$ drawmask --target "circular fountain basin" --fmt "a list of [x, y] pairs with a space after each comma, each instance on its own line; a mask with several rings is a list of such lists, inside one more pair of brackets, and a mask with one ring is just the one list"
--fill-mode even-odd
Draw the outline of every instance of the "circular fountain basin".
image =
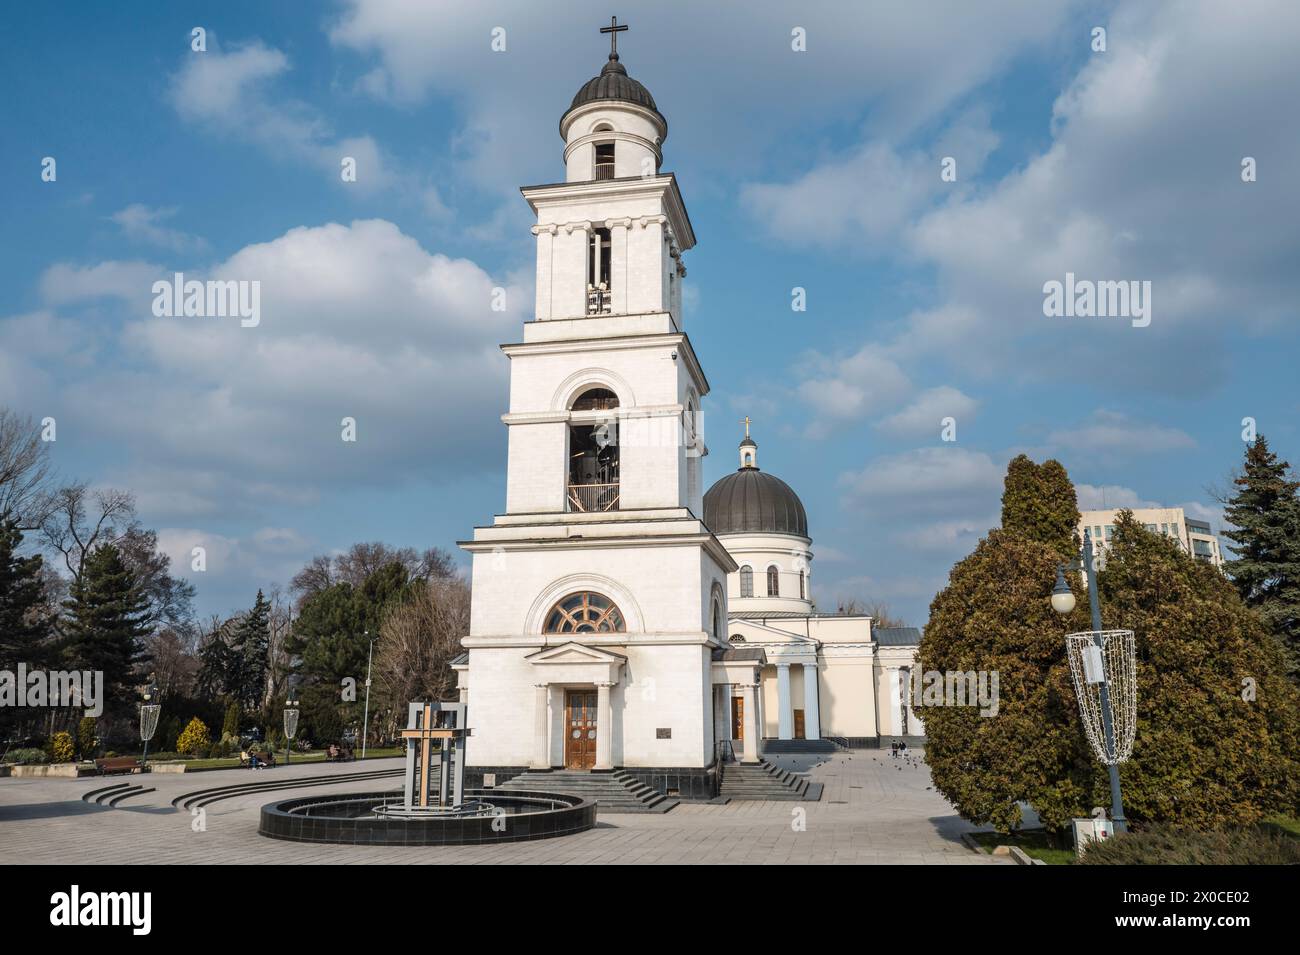
[[399, 808], [401, 797], [393, 792], [337, 794], [294, 798], [270, 803], [262, 807], [259, 834], [281, 840], [352, 845], [473, 845], [526, 841], [568, 835], [593, 828], [596, 821], [596, 801], [573, 795], [535, 792], [505, 792], [497, 790], [465, 790], [465, 811], [401, 812]]

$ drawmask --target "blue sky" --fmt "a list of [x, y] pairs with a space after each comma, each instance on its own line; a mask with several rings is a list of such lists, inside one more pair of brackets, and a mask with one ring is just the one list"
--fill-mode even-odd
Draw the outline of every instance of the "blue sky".
[[[1289, 2], [722, 4], [665, 3], [637, 11], [585, 3], [415, 4], [351, 0], [317, 6], [231, 2], [160, 6], [143, 18], [100, 4], [53, 4], [10, 11], [0, 43], [5, 307], [0, 312], [0, 406], [59, 423], [53, 457], [64, 476], [130, 489], [182, 572], [195, 543], [208, 547], [208, 571], [193, 575], [202, 613], [246, 607], [258, 587], [286, 581], [307, 558], [364, 539], [447, 548], [504, 506], [506, 363], [496, 343], [518, 340], [532, 300], [530, 215], [517, 186], [563, 178], [557, 122], [575, 91], [602, 66], [608, 42], [595, 31], [614, 12], [632, 25], [619, 42], [625, 66], [652, 91], [669, 122], [664, 168], [677, 173], [700, 243], [688, 256], [686, 327], [715, 390], [704, 406], [710, 482], [734, 468], [740, 417], [751, 415], [763, 467], [794, 485], [807, 505], [814, 542], [814, 597], [883, 600], [916, 625], [951, 567], [996, 520], [1001, 474], [1014, 453], [1059, 457], [1090, 502], [1179, 504], [1219, 525], [1209, 487], [1222, 485], [1242, 454], [1241, 419], [1249, 415], [1287, 458], [1299, 460], [1296, 305], [1300, 255], [1299, 11]], [[151, 282], [176, 270], [194, 277], [259, 277], [264, 322], [153, 317]], [[1044, 317], [1042, 285], [1069, 271], [1082, 278], [1152, 282], [1152, 321]], [[358, 442], [339, 441], [341, 417], [358, 419]], [[340, 181], [340, 158], [358, 158], [358, 182]], [[941, 442], [939, 418], [957, 418], [957, 442]], [[940, 181], [942, 157], [957, 159], [957, 182]], [[496, 286], [508, 289], [505, 313], [487, 308]], [[190, 51], [193, 27], [207, 29], [207, 52]], [[792, 288], [807, 289], [808, 311], [791, 311]], [[1258, 182], [1240, 180], [1245, 156], [1256, 158]], [[1095, 26], [1107, 29], [1105, 53], [1090, 49]], [[56, 158], [57, 180], [40, 180], [45, 156]], [[793, 28], [806, 30], [806, 52], [791, 50]], [[495, 27], [505, 29], [506, 52], [490, 49]]]

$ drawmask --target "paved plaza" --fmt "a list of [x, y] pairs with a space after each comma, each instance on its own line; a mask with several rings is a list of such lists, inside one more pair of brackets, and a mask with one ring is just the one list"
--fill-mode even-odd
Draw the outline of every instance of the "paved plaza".
[[[503, 845], [454, 847], [355, 847], [281, 842], [257, 835], [260, 806], [300, 794], [362, 792], [398, 787], [398, 777], [377, 783], [353, 780], [307, 789], [245, 795], [207, 806], [204, 831], [194, 831], [192, 814], [172, 808], [172, 800], [183, 794], [219, 786], [274, 779], [319, 778], [366, 769], [400, 768], [399, 758], [338, 765], [313, 764], [260, 771], [235, 770], [128, 778], [132, 782], [157, 789], [111, 808], [83, 802], [83, 794], [126, 779], [0, 779], [0, 861], [7, 863], [248, 864], [437, 863], [513, 864], [524, 863], [686, 863], [1013, 864], [1007, 859], [975, 854], [960, 841], [960, 834], [971, 829], [932, 788], [927, 768], [918, 761], [898, 761], [887, 752], [859, 751], [824, 756], [773, 757], [772, 762], [825, 785], [820, 802], [734, 802], [724, 805], [684, 803], [665, 815], [601, 814], [596, 829], [569, 837]], [[797, 831], [801, 810], [806, 811], [804, 831]]]

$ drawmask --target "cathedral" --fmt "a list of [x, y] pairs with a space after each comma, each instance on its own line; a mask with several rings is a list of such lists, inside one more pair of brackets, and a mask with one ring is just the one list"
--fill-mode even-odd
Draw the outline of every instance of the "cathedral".
[[521, 189], [536, 217], [536, 304], [519, 341], [501, 346], [510, 363], [506, 510], [460, 545], [473, 556], [471, 624], [455, 667], [468, 716], [467, 766], [473, 785], [498, 785], [521, 773], [553, 770], [623, 771], [671, 795], [699, 799], [717, 796], [719, 764], [758, 762], [764, 751], [821, 750], [917, 738], [923, 733], [906, 693], [918, 637], [915, 629], [878, 630], [869, 616], [817, 612], [812, 596], [812, 542], [803, 505], [788, 484], [761, 470], [747, 419], [736, 470], [704, 493], [701, 409], [711, 387], [682, 322], [683, 258], [697, 242], [676, 177], [661, 169], [668, 124], [646, 87], [630, 77], [616, 50], [617, 27], [611, 24], [611, 53], [602, 70], [580, 88], [560, 120], [565, 180]]

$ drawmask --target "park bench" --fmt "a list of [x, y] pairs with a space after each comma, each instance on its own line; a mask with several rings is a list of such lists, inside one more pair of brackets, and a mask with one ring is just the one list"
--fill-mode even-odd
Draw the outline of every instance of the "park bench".
[[328, 748], [326, 754], [325, 761], [350, 761], [354, 759], [353, 753], [348, 747], [335, 744], [331, 744]]
[[266, 751], [242, 751], [240, 755], [240, 763], [241, 767], [250, 768], [252, 765], [252, 757], [255, 755], [258, 761], [261, 766], [272, 767], [276, 765], [274, 754]]
[[95, 759], [96, 772], [101, 775], [142, 772], [144, 768], [140, 760], [130, 756]]

